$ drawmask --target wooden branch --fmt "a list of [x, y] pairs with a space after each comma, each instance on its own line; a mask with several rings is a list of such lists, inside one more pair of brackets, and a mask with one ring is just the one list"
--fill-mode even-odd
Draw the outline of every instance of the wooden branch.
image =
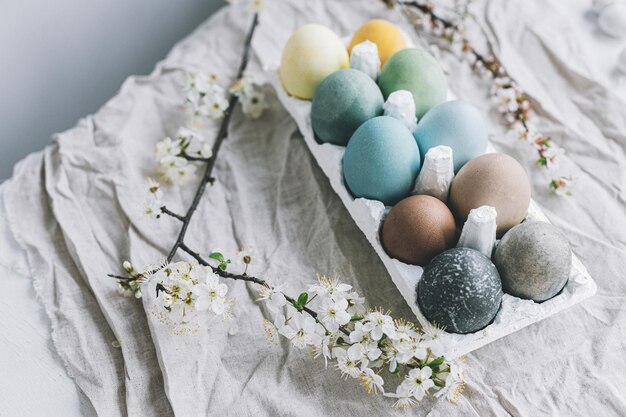
[[[166, 259], [168, 263], [172, 260], [176, 253], [183, 243], [188, 228], [193, 215], [197, 208], [208, 183], [214, 182], [212, 175], [216, 160], [222, 145], [227, 136], [229, 124], [236, 105], [238, 101], [237, 97], [231, 93], [228, 106], [216, 137], [212, 150], [212, 157], [206, 161], [206, 167], [191, 204], [184, 218], [182, 226], [177, 238]], [[258, 24], [258, 13], [255, 12], [252, 23], [245, 40], [244, 49], [241, 63], [235, 79], [241, 79], [249, 61], [251, 42], [253, 35]]]

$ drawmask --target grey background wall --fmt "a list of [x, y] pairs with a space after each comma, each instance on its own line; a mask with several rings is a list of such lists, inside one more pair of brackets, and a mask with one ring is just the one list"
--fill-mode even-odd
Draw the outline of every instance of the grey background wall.
[[0, 0], [0, 181], [11, 176], [13, 164], [29, 153], [40, 149], [49, 143], [52, 134], [72, 127], [79, 118], [95, 111], [114, 94], [128, 75], [149, 73], [157, 61], [164, 57], [173, 45], [207, 18], [223, 4], [221, 0]]

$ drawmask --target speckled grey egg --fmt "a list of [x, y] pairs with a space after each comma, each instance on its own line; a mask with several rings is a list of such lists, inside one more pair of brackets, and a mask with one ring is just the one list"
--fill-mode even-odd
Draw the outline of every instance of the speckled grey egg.
[[500, 307], [502, 298], [502, 287], [498, 271], [489, 258], [480, 252], [473, 249], [459, 247], [448, 250], [435, 257], [426, 267], [417, 287], [417, 302], [426, 319], [432, 323], [442, 327], [448, 332], [465, 334], [475, 332], [482, 329], [492, 322]]
[[502, 279], [502, 285], [505, 292], [514, 296], [539, 302], [547, 300], [555, 296], [565, 285], [569, 277], [572, 259], [572, 254], [570, 246], [564, 235], [554, 226], [548, 223], [536, 221], [529, 221], [516, 226], [509, 230], [503, 237], [497, 246], [493, 259]]

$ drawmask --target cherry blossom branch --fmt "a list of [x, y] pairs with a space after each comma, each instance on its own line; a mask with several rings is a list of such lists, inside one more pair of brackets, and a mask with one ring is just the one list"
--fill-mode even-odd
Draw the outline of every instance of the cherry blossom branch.
[[[207, 184], [214, 182], [212, 175], [216, 160], [222, 145], [228, 134], [228, 127], [238, 99], [237, 95], [231, 94], [228, 102], [228, 106], [223, 118], [212, 149], [212, 155], [206, 162], [206, 167], [191, 204], [184, 218], [182, 227], [177, 238], [166, 259], [169, 264], [178, 250], [183, 242], [191, 220], [205, 191]], [[258, 13], [254, 13], [253, 20], [245, 40], [242, 59], [237, 74], [236, 79], [240, 79], [243, 75], [248, 63], [252, 38], [258, 23]]]
[[189, 161], [204, 162], [209, 162], [210, 160], [210, 158], [200, 157], [198, 157], [186, 154], [187, 153], [184, 153], [180, 156], [182, 157]]
[[160, 209], [162, 213], [174, 218], [182, 222], [185, 222], [185, 217], [175, 213], [169, 210], [166, 206], [162, 206]]
[[[239, 100], [238, 95], [231, 92], [223, 118], [212, 149], [212, 156], [208, 158], [191, 156], [184, 152], [180, 156], [190, 161], [206, 163], [203, 175], [194, 195], [192, 202], [185, 215], [180, 215], [171, 211], [165, 206], [160, 206], [160, 212], [182, 222], [182, 225], [176, 240], [166, 259], [166, 264], [170, 263], [179, 249], [185, 252], [195, 259], [199, 264], [210, 268], [216, 274], [223, 278], [249, 282], [262, 286], [268, 289], [273, 289], [266, 280], [243, 274], [236, 274], [212, 265], [197, 252], [188, 247], [184, 241], [188, 227], [206, 189], [207, 184], [213, 184], [215, 179], [212, 175], [222, 144], [228, 135], [228, 128], [235, 107]], [[258, 23], [258, 13], [255, 13], [252, 23], [245, 40], [242, 60], [237, 74], [236, 79], [242, 78], [248, 64], [251, 41]], [[298, 305], [297, 310], [305, 312], [317, 320], [317, 313], [304, 305]], [[115, 275], [109, 275], [110, 277], [122, 280], [133, 281], [136, 277], [126, 277]], [[296, 300], [288, 295], [282, 293], [286, 300], [293, 305], [297, 305]], [[351, 333], [342, 326], [339, 330], [347, 336]], [[150, 274], [155, 273], [159, 270], [151, 270]]]
[[[499, 109], [508, 123], [517, 127], [520, 139], [527, 141], [533, 146], [537, 153], [536, 166], [550, 168], [555, 164], [558, 151], [555, 147], [550, 137], [542, 135], [534, 131], [528, 123], [531, 113], [530, 102], [526, 93], [521, 90], [519, 86], [508, 74], [501, 63], [493, 56], [486, 56], [475, 49], [467, 37], [462, 24], [453, 20], [447, 19], [436, 13], [434, 5], [430, 2], [408, 1], [397, 0], [395, 2], [403, 7], [403, 12], [407, 15], [407, 9], [414, 10], [426, 17], [429, 22], [424, 23], [425, 27], [451, 44], [456, 41], [461, 43], [461, 52], [468, 54], [472, 57], [474, 69], [488, 74], [493, 80], [497, 97], [501, 102]], [[571, 176], [563, 176], [550, 180], [548, 187], [560, 195], [571, 195], [569, 188], [573, 180]], [[394, 0], [383, 0], [389, 7], [393, 7]]]

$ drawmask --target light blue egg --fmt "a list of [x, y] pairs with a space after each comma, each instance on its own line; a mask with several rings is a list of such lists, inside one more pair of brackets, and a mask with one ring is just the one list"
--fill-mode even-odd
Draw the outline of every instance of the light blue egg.
[[486, 152], [488, 137], [487, 127], [482, 114], [477, 108], [470, 104], [461, 100], [443, 102], [429, 110], [419, 122], [417, 128], [413, 134], [421, 152], [422, 159], [430, 148], [440, 145], [446, 145], [452, 148], [453, 154], [454, 167], [455, 173], [468, 161]]
[[347, 186], [355, 198], [362, 197], [381, 201], [386, 205], [392, 205], [410, 194], [421, 165], [419, 149], [410, 131], [397, 119], [386, 116], [379, 116], [365, 122], [357, 129], [350, 139], [343, 157], [343, 174]]

